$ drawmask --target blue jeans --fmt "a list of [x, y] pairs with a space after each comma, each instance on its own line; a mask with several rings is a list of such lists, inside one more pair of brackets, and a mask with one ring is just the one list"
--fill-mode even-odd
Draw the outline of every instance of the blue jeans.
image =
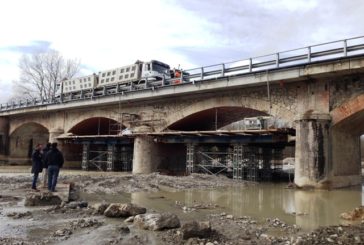
[[37, 179], [38, 181], [39, 172], [34, 172], [33, 176], [32, 185], [32, 189], [36, 189]]
[[53, 191], [55, 191], [55, 188], [56, 186], [59, 173], [59, 167], [54, 165], [49, 165], [48, 168], [48, 190]]

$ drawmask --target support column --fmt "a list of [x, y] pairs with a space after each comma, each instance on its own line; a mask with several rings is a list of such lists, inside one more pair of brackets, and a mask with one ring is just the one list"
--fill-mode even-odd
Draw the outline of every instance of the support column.
[[193, 143], [190, 143], [186, 144], [186, 174], [188, 174], [188, 175], [194, 172], [195, 170], [194, 153], [195, 145]]
[[233, 147], [233, 179], [243, 179], [243, 162], [242, 164], [243, 156], [243, 145], [241, 144], [234, 144]]
[[115, 154], [115, 145], [113, 144], [108, 144], [107, 153], [107, 171], [114, 171]]
[[9, 143], [9, 119], [5, 117], [0, 117], [0, 155], [8, 155]]
[[83, 145], [82, 160], [81, 167], [82, 165], [82, 170], [87, 170], [85, 171], [89, 170], [89, 155], [90, 145], [88, 143], [84, 143]]
[[49, 131], [49, 141], [50, 143], [54, 143], [55, 142], [59, 144], [58, 140], [55, 138], [57, 137], [64, 133], [65, 132], [61, 129], [57, 128], [58, 129], [53, 129]]
[[360, 139], [359, 135], [350, 133], [352, 128], [346, 130], [344, 129], [339, 129], [334, 127], [331, 131], [332, 145], [332, 167], [330, 173], [330, 178], [331, 186], [336, 188], [362, 184], [361, 183], [362, 181], [361, 170], [361, 160]]
[[134, 139], [133, 167], [133, 174], [146, 174], [151, 173], [157, 171], [159, 165], [161, 161], [158, 144], [154, 142], [152, 137], [146, 136], [139, 136]]
[[319, 188], [326, 187], [330, 168], [330, 126], [331, 118], [329, 114], [311, 112], [303, 115], [300, 119], [296, 120], [296, 137], [295, 160], [295, 184], [300, 187], [315, 187]]

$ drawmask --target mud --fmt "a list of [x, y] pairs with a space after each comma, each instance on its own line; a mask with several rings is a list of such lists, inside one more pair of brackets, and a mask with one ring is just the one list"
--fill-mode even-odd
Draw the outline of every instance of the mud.
[[[79, 202], [43, 207], [24, 207], [24, 199], [26, 194], [33, 193], [30, 189], [31, 178], [30, 174], [24, 173], [14, 174], [6, 173], [0, 174], [0, 244], [74, 244], [87, 242], [87, 244], [237, 244], [364, 244], [364, 226], [360, 220], [355, 223], [322, 227], [307, 231], [297, 225], [276, 217], [274, 211], [263, 217], [255, 217], [247, 215], [241, 215], [228, 207], [230, 200], [219, 200], [226, 199], [224, 195], [209, 199], [208, 189], [220, 189], [222, 193], [237, 187], [240, 193], [246, 189], [247, 194], [257, 183], [237, 182], [222, 176], [215, 176], [194, 174], [186, 177], [178, 177], [155, 174], [134, 176], [130, 174], [110, 173], [86, 173], [61, 171], [60, 183], [73, 183], [78, 190]], [[134, 225], [131, 218], [109, 218], [95, 211], [92, 207], [101, 202], [132, 202], [147, 208], [147, 213], [156, 213], [166, 211], [175, 213], [179, 218], [182, 225], [193, 220], [210, 222], [212, 231], [207, 237], [194, 237], [183, 240], [183, 230], [179, 228], [157, 231], [143, 230]], [[184, 199], [179, 199], [179, 192], [190, 190], [198, 196], [191, 196], [192, 200]], [[288, 214], [295, 219], [300, 219], [311, 214], [299, 211]], [[247, 196], [237, 196], [239, 201], [246, 200]], [[258, 209], [261, 207], [253, 205], [250, 209]], [[242, 205], [238, 202], [233, 205]]]

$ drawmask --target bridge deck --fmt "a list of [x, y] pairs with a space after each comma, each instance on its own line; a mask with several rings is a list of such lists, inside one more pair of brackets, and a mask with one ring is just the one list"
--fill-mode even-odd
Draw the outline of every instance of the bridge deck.
[[84, 143], [89, 142], [97, 144], [109, 143], [111, 144], [115, 143], [124, 144], [132, 143], [134, 138], [140, 136], [148, 136], [155, 137], [155, 142], [170, 143], [261, 143], [288, 142], [288, 135], [293, 135], [295, 134], [293, 129], [264, 129], [260, 130], [236, 130], [230, 131], [226, 130], [208, 131], [171, 131], [147, 133], [136, 133], [124, 135], [74, 135], [60, 136], [56, 139], [66, 142], [64, 143]]

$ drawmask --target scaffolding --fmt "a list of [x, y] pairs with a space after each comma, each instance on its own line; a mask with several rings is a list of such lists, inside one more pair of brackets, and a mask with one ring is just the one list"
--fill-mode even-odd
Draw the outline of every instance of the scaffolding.
[[187, 174], [195, 172], [201, 172], [211, 174], [217, 174], [224, 173], [228, 175], [232, 172], [232, 177], [239, 180], [258, 181], [262, 180], [265, 181], [271, 180], [273, 172], [282, 168], [282, 148], [262, 145], [249, 145], [238, 143], [237, 144], [221, 145], [209, 145], [187, 144], [186, 169]]
[[115, 144], [100, 145], [85, 143], [83, 144], [82, 161], [82, 169], [87, 171], [87, 170], [110, 171], [132, 171], [132, 165], [133, 151], [132, 146]]
[[186, 173], [190, 174], [194, 172], [199, 172], [216, 175], [225, 172], [223, 173], [233, 172], [233, 155], [232, 151], [229, 147], [218, 145], [207, 145], [187, 144], [186, 163]]

